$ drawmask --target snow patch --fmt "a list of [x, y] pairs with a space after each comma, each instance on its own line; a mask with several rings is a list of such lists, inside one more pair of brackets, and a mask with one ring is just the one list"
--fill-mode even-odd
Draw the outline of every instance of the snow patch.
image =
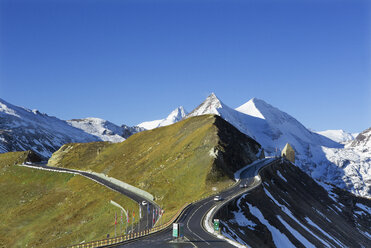
[[303, 244], [306, 248], [311, 247], [315, 248], [315, 246], [311, 243], [297, 231], [293, 228], [285, 221], [283, 220], [281, 216], [277, 215], [277, 217], [280, 221], [290, 233], [294, 235], [297, 240]]
[[305, 216], [306, 221], [311, 225], [317, 229], [327, 237], [333, 241], [338, 245], [341, 247], [345, 247], [344, 245], [330, 235], [326, 232], [313, 222], [310, 218], [306, 217]]
[[367, 213], [371, 215], [371, 208], [360, 203], [356, 203], [356, 206], [360, 208], [366, 212]]
[[277, 170], [277, 174], [280, 178], [286, 182], [287, 182], [287, 179], [283, 177], [279, 170]]
[[259, 219], [260, 222], [267, 227], [270, 232], [271, 232], [274, 244], [277, 246], [275, 247], [295, 247], [290, 241], [285, 234], [281, 233], [278, 229], [273, 226], [265, 219], [263, 214], [261, 213], [259, 209], [255, 207], [248, 203], [245, 203], [248, 205], [250, 213]]
[[234, 217], [238, 225], [241, 226], [247, 227], [252, 230], [254, 230], [254, 228], [256, 225], [255, 223], [250, 220], [246, 218], [242, 212], [239, 212], [233, 211]]
[[215, 148], [211, 148], [210, 152], [209, 150], [209, 155], [213, 158], [217, 158], [218, 154], [218, 150]]

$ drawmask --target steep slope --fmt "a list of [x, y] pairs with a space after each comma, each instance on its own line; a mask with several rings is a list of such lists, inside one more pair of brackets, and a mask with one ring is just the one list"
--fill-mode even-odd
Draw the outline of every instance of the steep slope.
[[66, 122], [55, 117], [51, 117], [36, 110], [31, 110], [15, 106], [0, 99], [0, 148], [2, 152], [13, 151], [33, 150], [41, 156], [45, 158], [50, 157], [53, 151], [57, 150], [61, 146], [66, 143], [73, 142], [89, 142], [99, 140], [99, 138], [90, 134], [86, 133], [79, 129], [73, 127]]
[[261, 173], [262, 184], [257, 188], [228, 204], [218, 212], [217, 218], [221, 219], [221, 227], [223, 234], [241, 242], [245, 243], [252, 247], [371, 247], [371, 200], [355, 196], [334, 186], [323, 183], [319, 184], [292, 164], [286, 162], [282, 164], [276, 164], [265, 169]]
[[277, 149], [282, 149], [288, 141], [294, 148], [299, 160], [306, 161], [309, 157], [313, 157], [316, 151], [320, 146], [335, 147], [341, 147], [341, 145], [325, 137], [312, 132], [305, 128], [302, 124], [286, 113], [268, 104], [262, 100], [254, 98], [234, 110], [226, 105], [217, 98], [215, 94], [211, 94], [206, 100], [186, 117], [207, 114], [217, 114], [232, 124], [242, 132], [250, 136], [259, 142], [264, 148], [267, 154], [274, 155]]
[[345, 184], [345, 188], [358, 195], [371, 198], [371, 127], [358, 135], [354, 140], [347, 143], [344, 149], [324, 148], [323, 149], [326, 155], [327, 160], [319, 163], [318, 167], [325, 169], [330, 163], [337, 166], [338, 169], [344, 172], [342, 178]]
[[[109, 202], [113, 200], [118, 203], [126, 209], [137, 209], [137, 203], [126, 197], [86, 178], [76, 175], [44, 171], [21, 167], [16, 165], [29, 161], [30, 152], [13, 152], [0, 154], [0, 210], [0, 247], [64, 247], [68, 245], [79, 243], [85, 240], [93, 240], [106, 238], [107, 233], [114, 237], [115, 229], [113, 222], [116, 211], [120, 217], [120, 210]], [[121, 229], [117, 228], [117, 233]]]
[[143, 122], [137, 125], [139, 127], [149, 130], [159, 127], [170, 125], [175, 123], [181, 120], [187, 115], [187, 111], [181, 106], [174, 110], [164, 119], [151, 121]]
[[305, 161], [307, 158], [315, 155], [315, 151], [319, 146], [334, 147], [342, 147], [339, 144], [323, 136], [317, 134], [310, 131], [294, 118], [286, 113], [257, 98], [254, 98], [237, 108], [235, 110], [247, 115], [264, 120], [268, 128], [265, 132], [259, 134], [259, 130], [253, 125], [251, 125], [251, 131], [255, 134], [257, 141], [262, 140], [261, 144], [265, 147], [268, 147], [267, 152], [274, 153], [274, 147], [278, 147], [280, 149], [288, 142], [294, 147], [298, 159]]
[[344, 144], [354, 139], [358, 134], [353, 134], [346, 132], [343, 130], [324, 130], [326, 131], [321, 131], [317, 132], [317, 133], [330, 139], [334, 141], [339, 143]]
[[[268, 155], [274, 155], [288, 143], [295, 149], [296, 165], [314, 178], [327, 182], [332, 183], [351, 192], [362, 196], [371, 197], [370, 186], [370, 157], [363, 145], [358, 149], [350, 148], [343, 149], [344, 145], [338, 143], [324, 136], [310, 131], [294, 118], [286, 113], [268, 104], [262, 100], [254, 98], [234, 110], [218, 99], [215, 94], [211, 94], [208, 98], [186, 117], [201, 115], [211, 113], [219, 115], [237, 128], [242, 132], [248, 135], [260, 143]], [[360, 137], [366, 137], [363, 133]], [[354, 140], [354, 144], [358, 141]]]
[[101, 142], [65, 145], [55, 152], [49, 161], [49, 165], [82, 170], [90, 170], [106, 174], [145, 190], [155, 196], [157, 202], [165, 208], [165, 219], [169, 217], [183, 205], [210, 194], [213, 189], [220, 190], [233, 183], [233, 172], [257, 159], [257, 155], [260, 151], [260, 144], [240, 132], [230, 124], [218, 116], [206, 115], [186, 119], [172, 125], [141, 132], [133, 135], [123, 142], [112, 144]]

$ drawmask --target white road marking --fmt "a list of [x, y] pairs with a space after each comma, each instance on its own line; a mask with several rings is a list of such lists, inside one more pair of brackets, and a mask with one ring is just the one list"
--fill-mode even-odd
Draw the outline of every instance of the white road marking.
[[197, 210], [192, 213], [194, 214], [192, 214], [187, 222], [187, 227], [190, 231], [193, 234], [203, 241], [209, 245], [211, 244], [205, 240], [191, 230], [189, 226], [189, 223], [192, 218], [197, 211], [202, 207], [210, 202], [211, 201], [208, 201], [206, 202], [196, 209]]

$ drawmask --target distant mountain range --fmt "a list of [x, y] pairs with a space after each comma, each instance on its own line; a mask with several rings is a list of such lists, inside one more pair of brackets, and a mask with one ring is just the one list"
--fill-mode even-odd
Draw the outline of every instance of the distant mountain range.
[[252, 99], [235, 109], [230, 108], [212, 93], [205, 101], [189, 113], [182, 107], [178, 107], [165, 118], [159, 120], [143, 122], [134, 127], [124, 125], [118, 126], [108, 121], [96, 118], [77, 119], [66, 121], [30, 110], [12, 105], [0, 99], [0, 152], [32, 149], [45, 158], [49, 157], [56, 150], [65, 143], [74, 142], [85, 142], [100, 141], [121, 142], [134, 133], [149, 129], [170, 125], [188, 117], [209, 114], [218, 115], [233, 125], [242, 132], [251, 137], [261, 144], [265, 151], [265, 155], [272, 156], [277, 155], [286, 143], [290, 143], [296, 153], [296, 165], [312, 177], [344, 188], [358, 195], [371, 197], [371, 166], [370, 155], [371, 145], [363, 141], [369, 139], [370, 132], [363, 132], [354, 139], [355, 135], [341, 130], [329, 130], [321, 132], [312, 132], [290, 115], [257, 98]]
[[358, 134], [359, 133], [349, 133], [343, 130], [326, 130], [324, 131], [318, 131], [317, 133], [326, 137], [336, 142], [343, 144], [345, 144], [352, 140], [354, 140]]
[[134, 133], [145, 129], [138, 127], [129, 127], [125, 125], [119, 126], [107, 121], [101, 119], [95, 118], [78, 119], [66, 121], [38, 112], [40, 111], [15, 106], [0, 99], [0, 152], [32, 150], [38, 154], [44, 159], [48, 158], [58, 149], [64, 144], [68, 143], [101, 141], [120, 142]]

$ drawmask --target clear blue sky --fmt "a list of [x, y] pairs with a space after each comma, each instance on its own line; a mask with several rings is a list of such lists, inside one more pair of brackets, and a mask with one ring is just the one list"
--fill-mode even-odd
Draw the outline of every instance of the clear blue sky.
[[133, 125], [143, 121], [163, 118], [177, 106], [183, 105], [189, 112], [206, 98], [213, 91], [226, 104], [234, 108], [254, 97], [258, 97], [290, 114], [308, 127], [316, 130], [333, 129], [344, 129], [351, 132], [358, 132], [371, 126], [371, 25], [370, 2], [358, 0], [240, 0], [175, 0], [83, 0], [0, 0], [0, 97], [13, 104], [39, 110], [63, 119], [90, 117], [99, 117], [116, 123]]

